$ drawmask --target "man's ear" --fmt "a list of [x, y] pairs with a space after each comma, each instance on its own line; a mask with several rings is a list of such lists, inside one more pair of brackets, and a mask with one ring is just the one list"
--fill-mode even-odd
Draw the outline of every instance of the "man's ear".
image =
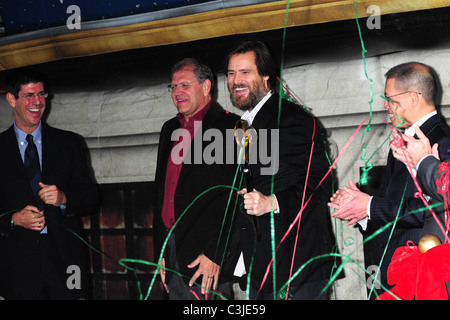
[[14, 95], [8, 92], [6, 95], [6, 99], [13, 109], [14, 107], [15, 109], [16, 103], [16, 99]]
[[270, 77], [268, 76], [264, 76], [262, 77], [264, 85], [266, 90], [269, 91], [270, 89], [268, 82], [268, 81]]
[[210, 80], [206, 79], [202, 84], [203, 89], [204, 91], [204, 95], [206, 96], [210, 94], [211, 88], [212, 85]]
[[410, 98], [411, 104], [414, 108], [415, 107], [419, 104], [420, 96], [419, 96], [420, 94], [416, 92], [411, 92]]

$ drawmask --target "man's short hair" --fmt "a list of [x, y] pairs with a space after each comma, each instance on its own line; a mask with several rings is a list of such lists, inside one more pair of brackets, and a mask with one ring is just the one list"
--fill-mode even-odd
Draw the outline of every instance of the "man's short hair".
[[199, 83], [203, 83], [205, 80], [209, 80], [211, 83], [211, 88], [210, 93], [212, 93], [214, 86], [214, 75], [212, 71], [208, 65], [201, 63], [198, 59], [194, 58], [185, 58], [175, 64], [172, 68], [171, 77], [176, 72], [186, 67], [191, 66], [193, 67], [193, 72], [196, 79]]
[[396, 86], [398, 90], [407, 91], [413, 91], [420, 92], [426, 102], [434, 105], [436, 102], [437, 90], [437, 86], [433, 71], [430, 66], [417, 62], [408, 62], [396, 66], [390, 69], [385, 75], [387, 79], [396, 79]]
[[22, 69], [20, 70], [15, 70], [10, 73], [6, 79], [6, 92], [14, 95], [17, 100], [18, 98], [18, 94], [20, 91], [22, 86], [31, 83], [42, 83], [45, 89], [46, 82], [45, 77], [40, 73], [34, 70], [28, 69]]
[[230, 51], [225, 62], [225, 70], [227, 70], [229, 61], [232, 56], [238, 54], [244, 54], [248, 52], [254, 52], [255, 56], [255, 61], [259, 75], [262, 76], [269, 76], [268, 82], [269, 88], [273, 91], [278, 92], [276, 65], [274, 60], [267, 46], [263, 42], [259, 41], [244, 41], [246, 42], [241, 42], [238, 46]]

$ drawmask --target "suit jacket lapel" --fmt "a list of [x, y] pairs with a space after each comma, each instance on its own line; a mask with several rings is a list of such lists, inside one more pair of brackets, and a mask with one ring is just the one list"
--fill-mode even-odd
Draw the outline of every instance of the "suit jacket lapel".
[[50, 175], [58, 172], [56, 169], [61, 166], [58, 161], [59, 157], [55, 156], [57, 152], [54, 147], [59, 147], [59, 144], [64, 143], [64, 141], [59, 141], [62, 139], [56, 139], [58, 135], [54, 135], [54, 129], [47, 125], [43, 123], [42, 126], [42, 163], [41, 170], [43, 183], [45, 183], [47, 177], [48, 179]]
[[220, 107], [218, 104], [213, 101], [211, 104], [210, 108], [206, 114], [202, 122], [202, 136], [205, 130], [206, 130], [214, 127], [213, 123], [218, 119], [219, 115]]
[[[209, 129], [214, 127], [214, 123], [218, 117], [219, 105], [213, 101], [209, 109], [201, 123], [201, 129], [196, 132], [192, 141], [190, 145], [189, 150], [186, 157], [190, 157], [191, 164], [194, 164], [196, 151], [202, 155], [201, 159], [203, 163], [203, 151], [205, 147], [203, 139], [204, 132]], [[182, 167], [180, 172], [179, 181], [184, 181], [183, 178], [185, 176], [187, 168], [185, 163], [183, 163]], [[194, 139], [200, 139], [202, 143], [194, 143]], [[196, 146], [198, 149], [198, 146], [201, 146], [201, 150], [196, 150]]]
[[[168, 160], [171, 152], [174, 141], [171, 140], [172, 135], [175, 130], [180, 128], [180, 124], [177, 118], [174, 118], [168, 125], [165, 130], [161, 133], [162, 137], [161, 138], [161, 142], [159, 146], [161, 148], [161, 163], [164, 164], [161, 169], [162, 170], [161, 179], [165, 179], [167, 167]], [[164, 185], [164, 180], [162, 182]]]
[[[394, 176], [396, 176], [401, 172], [407, 176], [409, 180], [411, 179], [406, 167], [402, 162], [393, 157], [392, 150], [389, 150], [388, 157], [384, 179], [381, 185], [382, 185], [381, 190], [381, 194], [384, 194], [388, 188], [388, 183], [393, 183], [392, 180]], [[440, 120], [438, 114], [430, 118], [424, 123], [420, 127], [423, 132], [426, 135], [432, 132], [435, 127], [440, 124]], [[413, 136], [417, 139], [417, 135]], [[408, 182], [412, 184], [412, 181]]]
[[7, 140], [6, 138], [6, 145], [4, 146], [5, 150], [9, 150], [5, 153], [11, 155], [11, 163], [12, 163], [16, 166], [18, 166], [14, 169], [23, 169], [24, 174], [24, 178], [26, 175], [24, 168], [22, 157], [21, 157], [17, 142], [17, 138], [13, 126], [12, 126], [7, 130], [8, 138]]
[[[440, 115], [435, 115], [430, 118], [424, 123], [420, 127], [420, 129], [425, 133], [423, 134], [427, 135], [431, 134], [435, 127], [439, 125], [441, 122], [439, 116]], [[418, 138], [417, 135], [415, 135], [413, 136], [417, 139]]]
[[45, 183], [46, 172], [46, 168], [51, 166], [51, 162], [49, 165], [49, 156], [48, 156], [51, 151], [51, 146], [55, 143], [50, 139], [52, 139], [51, 134], [48, 129], [48, 126], [43, 123], [42, 124], [42, 156], [41, 154], [42, 159], [41, 172], [43, 183]]
[[30, 183], [27, 176], [21, 155], [19, 149], [17, 142], [17, 138], [14, 130], [14, 126], [11, 126], [7, 131], [8, 138], [5, 140], [5, 144], [3, 147], [6, 155], [7, 154], [11, 156], [6, 158], [8, 171], [21, 185], [21, 190], [29, 190], [29, 198], [34, 199], [31, 188]]
[[271, 126], [268, 124], [272, 121], [275, 121], [273, 125], [274, 128], [276, 126], [276, 122], [278, 118], [279, 106], [279, 96], [277, 93], [273, 93], [272, 95], [261, 108], [255, 117], [252, 123], [252, 127], [253, 127], [257, 130], [261, 128], [267, 129]]
[[[440, 121], [438, 115], [434, 115], [426, 121], [420, 126], [420, 129], [425, 133], [423, 134], [428, 135], [434, 129], [436, 125], [439, 125]], [[400, 161], [394, 158], [392, 154], [392, 151], [390, 149], [389, 153], [389, 157], [390, 161], [393, 165], [391, 170], [398, 170], [395, 168], [400, 167], [398, 168], [404, 169], [404, 164]], [[418, 139], [417, 135], [414, 135], [414, 138]]]

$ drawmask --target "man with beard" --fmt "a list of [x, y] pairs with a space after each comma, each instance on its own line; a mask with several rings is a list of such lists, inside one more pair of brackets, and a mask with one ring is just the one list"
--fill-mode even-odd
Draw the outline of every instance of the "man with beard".
[[[328, 163], [318, 121], [303, 108], [280, 98], [277, 92], [277, 80], [274, 62], [266, 46], [260, 42], [244, 42], [229, 53], [226, 65], [226, 71], [230, 98], [234, 106], [246, 112], [240, 117], [256, 130], [258, 139], [255, 150], [266, 150], [277, 163], [271, 170], [267, 170], [268, 163], [263, 163], [260, 152], [256, 157], [258, 161], [250, 161], [254, 187], [253, 192], [242, 189], [244, 209], [239, 219], [241, 255], [235, 270], [235, 275], [241, 278], [241, 289], [249, 288], [249, 298], [254, 299], [327, 299], [327, 286], [334, 263], [334, 258], [326, 255], [332, 252], [335, 242], [326, 203], [328, 197], [331, 193], [331, 178], [323, 179], [328, 171]], [[246, 285], [247, 277], [251, 281]]]

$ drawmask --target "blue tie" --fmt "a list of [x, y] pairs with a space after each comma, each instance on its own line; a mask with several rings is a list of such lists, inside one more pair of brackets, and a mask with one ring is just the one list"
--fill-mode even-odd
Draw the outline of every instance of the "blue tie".
[[37, 202], [37, 206], [39, 210], [43, 210], [43, 203], [38, 194], [40, 188], [39, 183], [41, 180], [41, 172], [40, 167], [39, 158], [36, 146], [33, 140], [33, 135], [28, 134], [26, 138], [28, 143], [27, 147], [25, 151], [24, 164], [26, 169], [27, 175], [29, 179], [32, 190]]

